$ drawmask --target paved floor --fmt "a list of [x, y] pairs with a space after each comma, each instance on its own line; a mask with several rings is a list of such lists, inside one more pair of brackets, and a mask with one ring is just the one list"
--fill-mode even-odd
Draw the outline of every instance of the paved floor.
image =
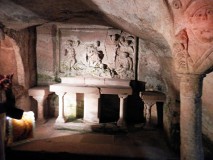
[[113, 124], [108, 124], [108, 126], [99, 126], [99, 129], [96, 125], [96, 132], [92, 132], [87, 130], [81, 131], [75, 131], [66, 129], [64, 130], [54, 129], [54, 120], [49, 120], [48, 122], [42, 125], [37, 125], [35, 132], [35, 138], [25, 142], [25, 143], [18, 144], [8, 148], [6, 154], [6, 160], [19, 159], [42, 160], [52, 160], [59, 159], [57, 160], [80, 159], [104, 159], [108, 160], [113, 159], [123, 159], [121, 160], [130, 159], [165, 160], [178, 160], [179, 158], [167, 145], [165, 136], [161, 130], [145, 130], [140, 127], [127, 128], [129, 130], [120, 130], [113, 128]]

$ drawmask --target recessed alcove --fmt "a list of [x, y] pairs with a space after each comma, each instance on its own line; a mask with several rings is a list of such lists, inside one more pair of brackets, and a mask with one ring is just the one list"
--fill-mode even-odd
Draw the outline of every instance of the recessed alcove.
[[99, 114], [100, 118], [100, 123], [105, 123], [109, 122], [107, 123], [117, 122], [117, 121], [119, 118], [119, 97], [116, 95], [112, 95], [102, 94], [100, 97], [100, 110]]

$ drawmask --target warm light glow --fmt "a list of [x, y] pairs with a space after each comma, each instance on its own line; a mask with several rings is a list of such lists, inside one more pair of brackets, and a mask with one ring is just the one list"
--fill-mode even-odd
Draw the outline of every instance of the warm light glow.
[[20, 126], [21, 127], [27, 123], [29, 123], [33, 124], [34, 122], [34, 114], [31, 110], [30, 112], [24, 112], [21, 120], [13, 119], [12, 120], [14, 125]]
[[19, 120], [15, 119], [9, 118], [9, 143], [12, 143], [17, 142], [21, 140], [25, 140], [31, 138], [33, 138], [33, 134], [35, 123], [34, 113], [31, 111], [27, 112], [24, 112], [22, 117], [23, 118]]
[[6, 120], [10, 120], [10, 116], [9, 118], [7, 115]]

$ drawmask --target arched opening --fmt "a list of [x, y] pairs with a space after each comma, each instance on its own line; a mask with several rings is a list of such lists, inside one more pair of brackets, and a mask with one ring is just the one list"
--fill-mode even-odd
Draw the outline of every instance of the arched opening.
[[1, 56], [0, 63], [0, 73], [3, 74], [9, 74], [13, 73], [14, 74], [13, 79], [13, 84], [16, 85], [20, 85], [24, 86], [25, 82], [24, 76], [25, 78], [23, 64], [20, 54], [19, 48], [15, 41], [9, 37], [5, 35], [5, 39], [1, 41], [0, 42], [0, 58]]

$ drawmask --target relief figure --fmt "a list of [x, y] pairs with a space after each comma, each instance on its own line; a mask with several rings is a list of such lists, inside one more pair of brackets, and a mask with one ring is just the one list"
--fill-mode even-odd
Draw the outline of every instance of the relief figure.
[[193, 65], [193, 61], [190, 56], [188, 52], [188, 36], [186, 30], [181, 30], [176, 36], [176, 42], [175, 42], [173, 47], [174, 49], [175, 60], [176, 68], [177, 70], [184, 73], [189, 72], [189, 70], [191, 70]]
[[71, 70], [77, 62], [76, 58], [76, 54], [75, 47], [77, 47], [79, 45], [80, 41], [68, 40], [67, 39], [65, 46], [65, 51], [64, 55], [66, 58], [64, 60], [64, 64], [67, 68], [68, 67], [69, 70]]
[[203, 5], [205, 6], [197, 6], [198, 9], [194, 11], [188, 15], [187, 14], [189, 21], [189, 27], [193, 33], [195, 37], [200, 41], [198, 42], [204, 42], [204, 43], [208, 42], [212, 42], [213, 40], [213, 6], [207, 5]]
[[115, 71], [118, 75], [118, 78], [126, 79], [127, 78], [132, 78], [134, 76], [133, 69], [133, 61], [131, 57], [132, 54], [133, 56], [134, 50], [134, 37], [132, 36], [128, 36], [122, 35], [119, 39], [119, 41], [116, 52], [115, 59]]
[[102, 55], [100, 51], [98, 51], [97, 47], [94, 45], [92, 44], [87, 47], [86, 58], [87, 63], [88, 61], [88, 66], [91, 67], [100, 67], [100, 66], [102, 63]]
[[88, 68], [87, 66], [86, 70], [88, 74], [95, 76], [93, 77], [99, 77], [112, 78], [111, 70], [108, 68], [107, 64], [102, 63], [102, 60], [104, 56], [103, 52], [96, 47], [100, 46], [100, 42], [98, 40], [96, 44], [90, 44], [86, 49], [86, 59]]
[[116, 57], [116, 71], [118, 72], [122, 72], [128, 70], [132, 70], [133, 68], [132, 69], [133, 65], [132, 60], [129, 56], [129, 53], [127, 52], [122, 51], [118, 50], [119, 56]]

